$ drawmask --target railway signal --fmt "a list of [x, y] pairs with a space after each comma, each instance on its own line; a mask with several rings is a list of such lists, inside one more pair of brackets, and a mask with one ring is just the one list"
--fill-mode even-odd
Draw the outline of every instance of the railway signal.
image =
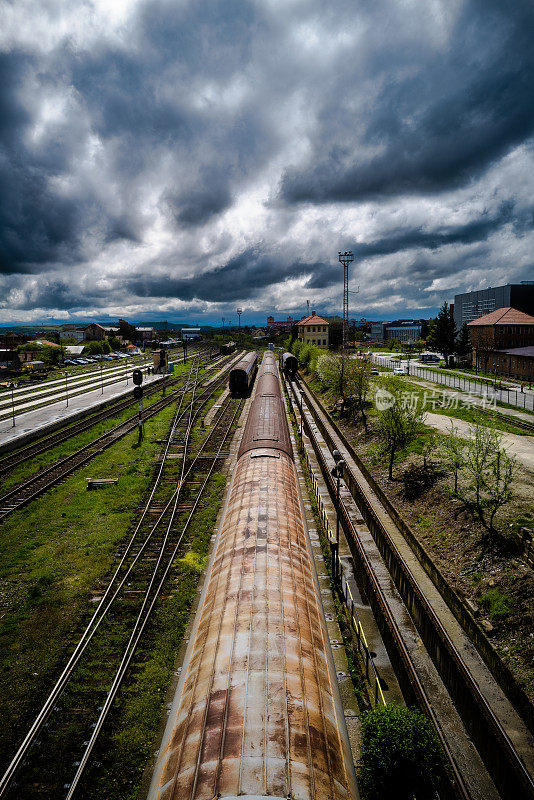
[[143, 395], [143, 388], [141, 384], [143, 380], [143, 375], [141, 369], [135, 369], [132, 374], [132, 378], [135, 385], [133, 391], [133, 398], [139, 401], [139, 416], [138, 429], [139, 433], [138, 444], [140, 444], [143, 438], [143, 422], [142, 417], [143, 405], [142, 401]]

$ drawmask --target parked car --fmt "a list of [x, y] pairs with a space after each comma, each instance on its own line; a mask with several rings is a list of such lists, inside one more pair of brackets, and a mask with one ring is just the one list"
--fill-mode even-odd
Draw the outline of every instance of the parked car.
[[406, 369], [402, 366], [397, 366], [399, 367], [395, 367], [393, 371], [395, 375], [406, 375]]

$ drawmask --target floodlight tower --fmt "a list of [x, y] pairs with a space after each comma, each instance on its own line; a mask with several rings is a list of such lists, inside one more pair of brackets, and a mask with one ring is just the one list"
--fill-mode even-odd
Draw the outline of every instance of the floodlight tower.
[[342, 347], [343, 353], [348, 345], [349, 308], [349, 292], [348, 285], [349, 279], [348, 272], [349, 264], [353, 262], [354, 258], [352, 251], [346, 251], [343, 253], [339, 251], [338, 256], [339, 262], [344, 266], [344, 282], [343, 305]]
[[238, 316], [238, 326], [240, 332], [240, 327], [241, 315], [243, 311], [243, 309], [242, 308], [238, 308], [236, 309]]

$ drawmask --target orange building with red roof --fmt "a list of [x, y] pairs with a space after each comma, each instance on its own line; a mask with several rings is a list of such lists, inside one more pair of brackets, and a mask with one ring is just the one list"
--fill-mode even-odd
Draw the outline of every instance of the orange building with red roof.
[[329, 344], [329, 323], [328, 321], [312, 312], [312, 314], [302, 319], [297, 323], [298, 333], [298, 339], [306, 343], [309, 342], [317, 346], [327, 348]]

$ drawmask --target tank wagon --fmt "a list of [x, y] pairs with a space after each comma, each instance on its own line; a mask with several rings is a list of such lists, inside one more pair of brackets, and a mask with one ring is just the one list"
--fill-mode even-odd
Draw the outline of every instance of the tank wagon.
[[285, 352], [282, 356], [282, 365], [284, 373], [288, 379], [293, 379], [296, 375], [298, 371], [298, 360], [293, 354], [289, 352]]
[[233, 353], [236, 349], [236, 344], [233, 340], [229, 342], [220, 345], [220, 354], [229, 354]]
[[302, 800], [357, 800], [358, 792], [306, 524], [274, 355], [266, 352], [263, 362], [205, 583], [149, 793], [149, 800], [258, 800], [262, 798]]
[[243, 397], [247, 395], [252, 385], [257, 369], [257, 356], [255, 352], [245, 354], [242, 360], [237, 363], [230, 372], [229, 379], [229, 386], [230, 394], [235, 397]]

